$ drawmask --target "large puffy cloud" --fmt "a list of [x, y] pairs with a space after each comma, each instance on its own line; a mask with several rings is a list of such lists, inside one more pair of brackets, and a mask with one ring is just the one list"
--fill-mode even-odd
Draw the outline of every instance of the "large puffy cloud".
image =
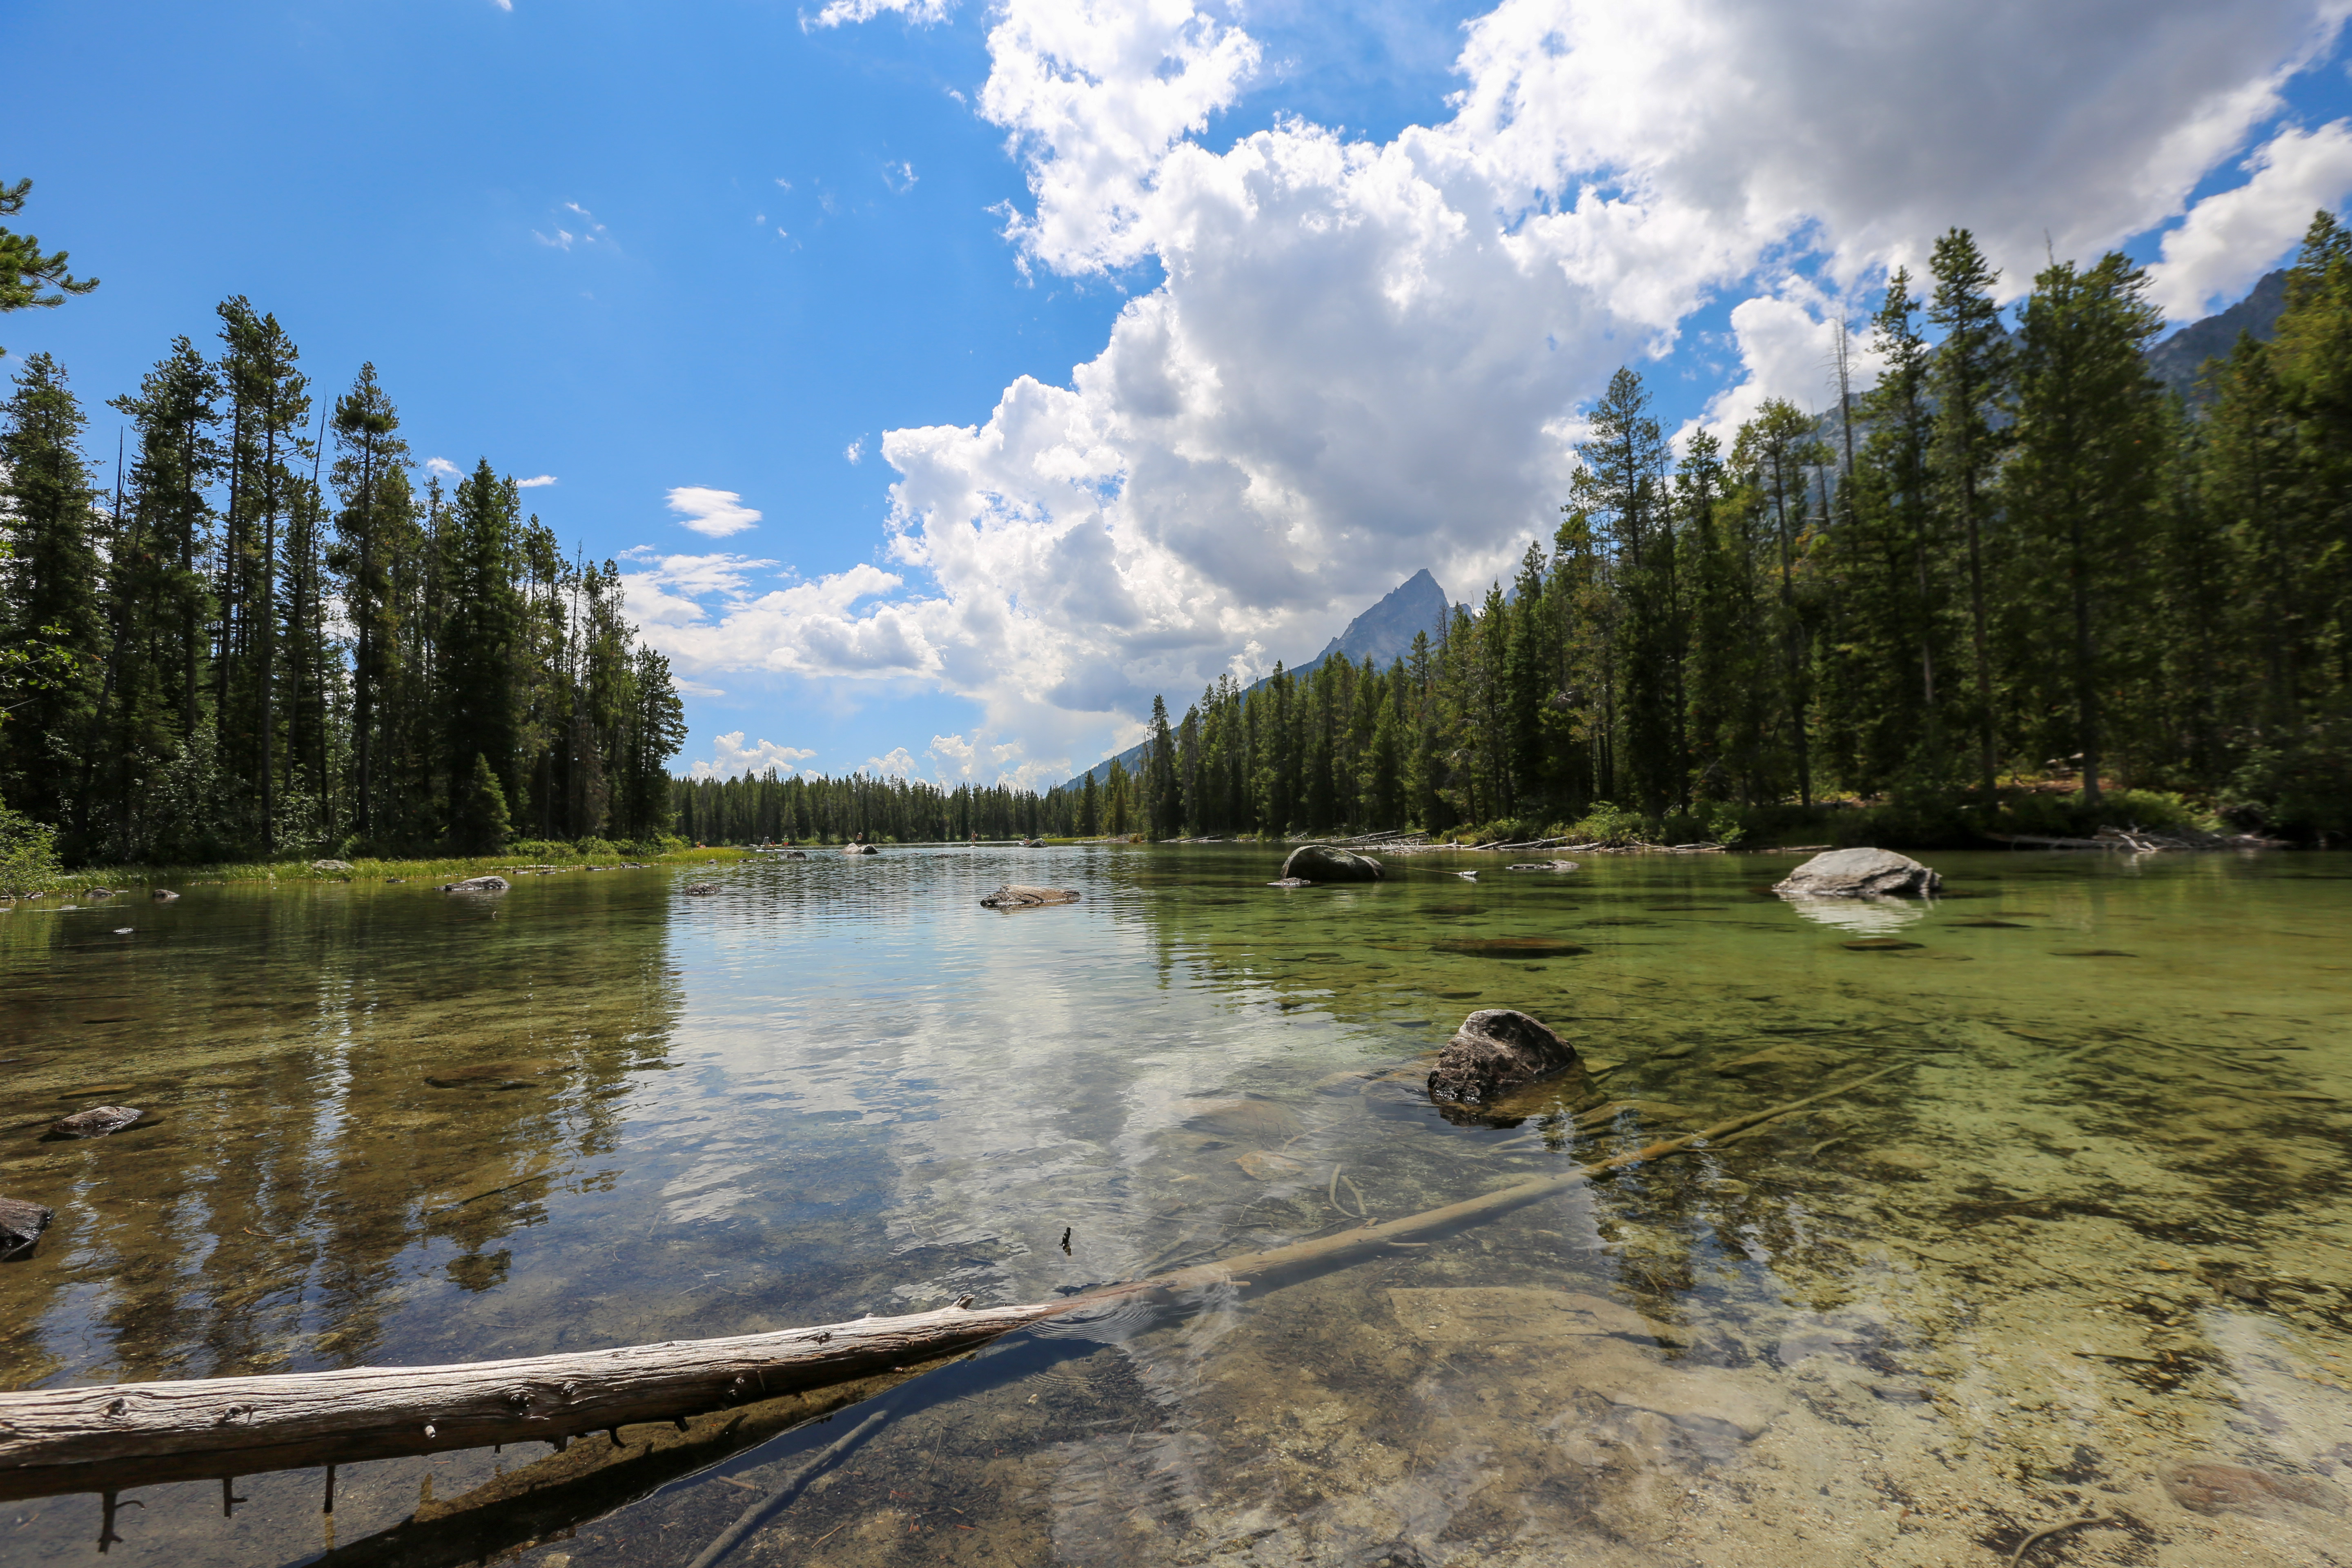
[[2251, 177], [2244, 184], [2207, 196], [2190, 210], [2185, 222], [2163, 238], [2162, 260], [2151, 269], [2156, 301], [2176, 319], [2190, 318], [2244, 291], [2305, 228], [2315, 209], [2335, 207], [2352, 188], [2352, 126], [2340, 120], [2312, 132], [2289, 126], [2246, 162]]
[[[1026, 265], [1081, 275], [1156, 259], [1165, 280], [1123, 310], [1102, 353], [1058, 387], [1024, 377], [979, 424], [888, 431], [881, 450], [897, 470], [887, 559], [921, 585], [907, 591], [876, 567], [758, 596], [738, 590], [712, 617], [672, 617], [677, 643], [711, 664], [754, 655], [764, 668], [920, 676], [982, 702], [988, 733], [1029, 737], [1033, 754], [1135, 728], [1154, 690], [1181, 700], [1249, 647], [1309, 652], [1351, 612], [1422, 565], [1467, 596], [1550, 521], [1572, 466], [1579, 410], [1616, 366], [1672, 352], [1691, 312], [1728, 294], [1739, 367], [1708, 419], [1731, 423], [1768, 395], [1822, 405], [1827, 321], [1949, 225], [1969, 226], [2019, 289], [2043, 253], [2089, 254], [2179, 216], [2195, 187], [2279, 112], [2281, 85], [2332, 43], [2341, 3], [2095, 0], [2081, 5], [1672, 0], [1633, 9], [1601, 0], [1508, 0], [1467, 29], [1452, 118], [1377, 144], [1291, 120], [1213, 152], [1202, 130], [1246, 88], [1259, 51], [1244, 31], [1182, 0], [1007, 0], [991, 30], [992, 74], [978, 103], [1028, 166], [1033, 203], [1007, 229]], [[2304, 199], [2334, 143], [2281, 137], [2252, 175]], [[2246, 232], [2241, 206], [2200, 205], [2178, 275], [2222, 276], [2188, 255], [2207, 235]]]

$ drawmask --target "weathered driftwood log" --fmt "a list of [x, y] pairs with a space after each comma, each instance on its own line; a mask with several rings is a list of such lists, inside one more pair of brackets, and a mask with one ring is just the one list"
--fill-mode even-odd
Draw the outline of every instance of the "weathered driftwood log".
[[1037, 908], [1081, 901], [1081, 894], [1077, 890], [1034, 886], [1007, 884], [979, 900], [982, 907], [1005, 910]]
[[1046, 1302], [975, 1310], [964, 1307], [754, 1335], [440, 1367], [366, 1368], [284, 1375], [101, 1385], [0, 1394], [0, 1500], [115, 1489], [528, 1441], [555, 1442], [629, 1424], [664, 1421], [837, 1383], [971, 1348], [1023, 1327], [1137, 1294], [1273, 1280], [1328, 1268], [1411, 1238], [1448, 1232], [1555, 1195], [1611, 1172], [1680, 1152], [1836, 1097], [1914, 1065], [1906, 1061], [1825, 1090], [1553, 1176], [1538, 1177], [1439, 1208]]

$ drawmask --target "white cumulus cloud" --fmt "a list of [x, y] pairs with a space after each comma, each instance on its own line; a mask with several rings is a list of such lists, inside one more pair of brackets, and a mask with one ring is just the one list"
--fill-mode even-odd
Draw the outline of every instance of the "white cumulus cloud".
[[2150, 269], [2155, 300], [2175, 320], [2191, 320], [2235, 299], [2298, 241], [2317, 208], [2334, 209], [2352, 189], [2352, 124], [2340, 119], [2312, 132], [2288, 126], [2246, 161], [2247, 183], [2204, 197], [2189, 210], [2185, 223], [2164, 237], [2160, 261]]
[[753, 527], [761, 520], [761, 511], [744, 506], [738, 492], [692, 486], [674, 488], [667, 492], [667, 508], [678, 515], [682, 526], [711, 538], [723, 538]]
[[740, 730], [715, 737], [713, 757], [693, 763], [690, 774], [698, 779], [739, 777], [747, 773], [757, 774], [772, 768], [781, 774], [791, 774], [799, 764], [818, 754], [813, 750], [794, 748], [762, 740], [752, 745], [745, 744], [746, 731]]
[[[2187, 214], [2192, 193], [2278, 120], [2283, 83], [2333, 46], [2345, 0], [2085, 0], [2067, 7], [2010, 0], [1958, 8], [1940, 0], [1507, 0], [1466, 27], [1447, 117], [1378, 142], [1294, 118], [1211, 149], [1212, 123], [1251, 83], [1263, 52], [1232, 10], [1180, 0], [1003, 0], [989, 34], [991, 73], [976, 102], [1024, 166], [1030, 201], [1004, 216], [1022, 266], [1076, 277], [1157, 262], [1163, 281], [1125, 304], [1100, 353], [1059, 385], [1024, 376], [969, 424], [887, 430], [879, 449], [896, 470], [885, 560], [813, 583], [693, 588], [694, 569], [665, 563], [642, 574], [650, 601], [678, 608], [648, 626], [686, 668], [750, 668], [921, 680], [978, 701], [987, 734], [1023, 736], [1033, 756], [1131, 727], [1156, 690], [1180, 705], [1250, 647], [1297, 658], [1418, 567], [1468, 597], [1557, 519], [1583, 409], [1620, 363], [1651, 367], [1703, 305], [1727, 300], [1737, 363], [1707, 418], [1733, 422], [1769, 395], [1826, 405], [1831, 320], [1953, 225], [1973, 228], [2014, 294], [2028, 287], [2045, 247], [2084, 258]], [[2200, 203], [2165, 265], [2226, 288], [2225, 268], [2189, 259], [2207, 234], [2264, 232], [2273, 190], [2305, 205], [2337, 154], [2334, 130], [2273, 137], [2249, 174], [2260, 195]], [[927, 5], [839, 0], [817, 22], [935, 14]]]
[[543, 474], [517, 480], [518, 489], [528, 489], [550, 487], [559, 483], [555, 476]]

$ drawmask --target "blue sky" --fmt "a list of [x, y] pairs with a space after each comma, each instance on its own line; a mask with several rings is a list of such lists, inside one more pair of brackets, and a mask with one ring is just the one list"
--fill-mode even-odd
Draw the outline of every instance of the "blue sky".
[[2331, 21], [2307, 4], [1951, 6], [1673, 0], [1629, 17], [1588, 0], [1472, 5], [1192, 5], [1181, 0], [732, 4], [104, 5], [84, 0], [0, 11], [12, 129], [0, 174], [37, 181], [26, 224], [105, 281], [98, 294], [4, 323], [11, 359], [44, 348], [65, 362], [110, 448], [110, 398], [232, 292], [278, 314], [322, 392], [374, 361], [418, 456], [550, 479], [529, 500], [559, 533], [632, 568], [632, 605], [690, 683], [688, 765], [755, 760], [838, 773], [874, 761], [931, 777], [1052, 781], [1129, 739], [1151, 695], [1313, 653], [1355, 610], [1424, 563], [1460, 596], [1525, 543], [1562, 487], [1579, 407], [1621, 360], [1646, 368], [1670, 423], [1733, 421], [1767, 394], [1820, 402], [1823, 323], [1948, 223], [1969, 223], [2020, 280], [2042, 249], [2132, 248], [2183, 317], [2231, 297], [2352, 185], [2347, 77]]

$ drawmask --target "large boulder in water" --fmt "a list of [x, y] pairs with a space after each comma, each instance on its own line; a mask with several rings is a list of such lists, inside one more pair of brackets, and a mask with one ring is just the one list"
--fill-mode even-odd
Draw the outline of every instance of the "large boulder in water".
[[487, 875], [467, 879], [443, 886], [441, 889], [446, 892], [481, 893], [495, 893], [507, 891], [510, 885], [505, 878], [496, 875]]
[[1293, 850], [1283, 864], [1282, 876], [1286, 880], [1295, 879], [1315, 883], [1381, 880], [1384, 873], [1381, 862], [1335, 846], [1307, 843]]
[[1428, 1091], [1434, 1100], [1478, 1102], [1577, 1066], [1579, 1059], [1573, 1047], [1537, 1018], [1512, 1009], [1486, 1009], [1470, 1014], [1446, 1045], [1428, 1079]]
[[1903, 855], [1885, 850], [1859, 847], [1820, 853], [1796, 868], [1772, 889], [1784, 897], [1802, 899], [1845, 898], [1928, 897], [1940, 890], [1940, 877], [1933, 869]]

